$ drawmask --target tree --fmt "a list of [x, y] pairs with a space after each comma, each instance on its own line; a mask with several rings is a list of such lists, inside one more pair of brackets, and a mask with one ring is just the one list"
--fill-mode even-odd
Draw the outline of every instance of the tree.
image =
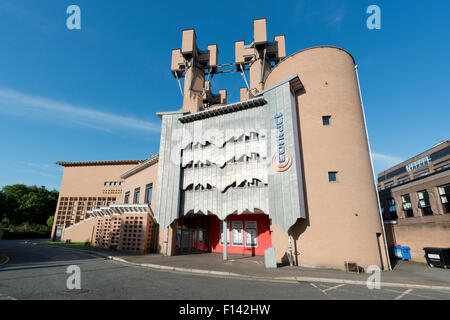
[[6, 197], [2, 190], [0, 190], [0, 223], [2, 222], [6, 215], [6, 206], [5, 208], [6, 201]]
[[50, 216], [47, 220], [47, 225], [50, 231], [52, 229], [54, 221], [54, 215]]
[[25, 222], [32, 224], [46, 225], [49, 217], [54, 214], [56, 207], [59, 194], [57, 190], [49, 191], [43, 186], [40, 187], [34, 186], [29, 187], [22, 184], [17, 184], [15, 185], [5, 186], [2, 190], [0, 198], [0, 208], [3, 220], [13, 225], [19, 225]]

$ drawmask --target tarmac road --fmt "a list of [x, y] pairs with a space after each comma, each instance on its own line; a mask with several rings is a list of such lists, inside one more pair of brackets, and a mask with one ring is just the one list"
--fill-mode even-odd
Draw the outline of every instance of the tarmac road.
[[[261, 281], [206, 276], [154, 270], [110, 261], [83, 251], [48, 245], [39, 240], [1, 240], [0, 245], [0, 253], [5, 259], [0, 259], [0, 300], [21, 299], [62, 299], [66, 300], [77, 299], [151, 299], [174, 300], [204, 299], [221, 300], [233, 299], [268, 300], [284, 299], [289, 300], [332, 299], [397, 300], [420, 299], [450, 300], [450, 291], [409, 289], [401, 288], [386, 288], [370, 290], [361, 285], [313, 283], [290, 281], [283, 282], [267, 280]], [[81, 290], [67, 290], [66, 281], [70, 275], [65, 272], [70, 265], [79, 265], [81, 272]]]

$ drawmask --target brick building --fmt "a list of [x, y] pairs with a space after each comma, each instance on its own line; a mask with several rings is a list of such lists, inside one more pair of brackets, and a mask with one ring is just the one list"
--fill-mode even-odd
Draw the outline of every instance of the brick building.
[[381, 208], [385, 224], [386, 232], [389, 245], [398, 244], [411, 247], [413, 260], [425, 261], [423, 247], [450, 247], [450, 241], [450, 140], [438, 143], [430, 149], [399, 164], [390, 169], [378, 174], [378, 185]]

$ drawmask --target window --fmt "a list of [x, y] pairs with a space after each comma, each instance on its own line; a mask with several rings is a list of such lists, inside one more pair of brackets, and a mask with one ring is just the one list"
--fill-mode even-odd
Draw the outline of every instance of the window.
[[329, 182], [337, 182], [337, 173], [339, 172], [328, 172]]
[[389, 204], [389, 212], [396, 212], [395, 200], [392, 198], [388, 200]]
[[232, 231], [232, 246], [243, 246], [243, 221], [231, 221]]
[[130, 191], [129, 191], [125, 193], [124, 203], [127, 204], [129, 203]]
[[444, 213], [450, 213], [450, 204], [448, 200], [450, 196], [450, 184], [446, 184], [448, 185], [440, 186], [439, 185], [438, 190], [440, 197], [440, 201], [441, 201]]
[[140, 193], [140, 188], [136, 188], [134, 191], [134, 196], [133, 203], [135, 204], [139, 203]]
[[410, 195], [408, 194], [401, 196], [402, 200], [402, 208], [404, 212], [405, 210], [405, 215], [407, 218], [415, 216], [413, 214], [413, 212], [410, 197]]
[[414, 179], [421, 177], [422, 177], [429, 174], [429, 172], [430, 174], [429, 169], [424, 170], [426, 171], [420, 171], [422, 172], [414, 176]]
[[389, 198], [391, 199], [388, 199], [388, 212], [386, 215], [385, 219], [388, 220], [397, 220], [398, 218], [398, 216], [396, 210], [396, 206], [395, 201], [393, 198]]
[[331, 123], [331, 116], [324, 116], [322, 117], [323, 125], [325, 126], [329, 126]]
[[248, 247], [258, 247], [258, 237], [257, 222], [255, 221], [245, 221], [245, 246]]
[[430, 204], [428, 192], [425, 190], [417, 192], [419, 200], [418, 207], [422, 209], [422, 213], [424, 216], [429, 215], [433, 215]]
[[150, 204], [151, 204], [152, 196], [152, 183], [146, 185], [145, 199], [145, 203]]

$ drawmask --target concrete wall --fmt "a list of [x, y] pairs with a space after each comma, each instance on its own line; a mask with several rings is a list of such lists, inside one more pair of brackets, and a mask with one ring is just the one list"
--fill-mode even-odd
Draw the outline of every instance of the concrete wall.
[[94, 232], [98, 219], [99, 218], [88, 218], [88, 219], [73, 225], [67, 228], [65, 228], [62, 237], [62, 241], [71, 240], [71, 242], [89, 242], [93, 243], [93, 238]]
[[[364, 267], [371, 265], [381, 266], [379, 245], [381, 246], [384, 268], [387, 262], [383, 237], [377, 238], [377, 234], [383, 234], [376, 194], [359, 95], [354, 61], [350, 54], [341, 49], [332, 47], [319, 47], [301, 51], [285, 59], [272, 70], [267, 79], [265, 86], [267, 88], [293, 75], [298, 75], [306, 90], [296, 96], [299, 118], [301, 150], [303, 161], [308, 218], [297, 222], [291, 230], [295, 243], [299, 265], [321, 267], [344, 268], [344, 261], [355, 262]], [[277, 255], [280, 259], [284, 254], [282, 248], [288, 246], [287, 235], [280, 233], [277, 226], [273, 226], [272, 243], [277, 248]], [[338, 171], [338, 181], [332, 184], [328, 181], [328, 171]], [[331, 126], [322, 126], [322, 116], [331, 116]]]
[[[167, 255], [170, 256], [175, 255], [176, 243], [176, 231], [174, 223], [173, 223], [166, 229], [164, 229], [159, 226], [157, 244], [156, 252], [163, 254], [165, 254], [166, 252], [166, 238], [168, 241], [167, 250]], [[168, 235], [167, 237], [167, 233], [168, 231]]]

